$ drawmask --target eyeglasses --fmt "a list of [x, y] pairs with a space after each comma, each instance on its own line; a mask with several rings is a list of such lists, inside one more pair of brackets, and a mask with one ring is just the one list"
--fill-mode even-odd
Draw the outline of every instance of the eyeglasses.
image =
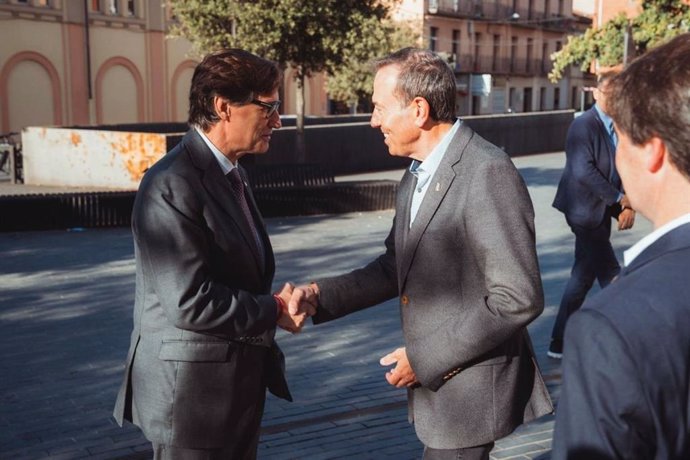
[[251, 103], [260, 106], [266, 110], [266, 118], [270, 118], [273, 114], [277, 112], [281, 104], [280, 100], [270, 102], [266, 102], [256, 99], [254, 99], [249, 102]]

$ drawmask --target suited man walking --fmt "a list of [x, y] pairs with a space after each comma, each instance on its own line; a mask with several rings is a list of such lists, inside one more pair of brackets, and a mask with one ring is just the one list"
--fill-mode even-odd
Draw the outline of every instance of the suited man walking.
[[618, 218], [618, 230], [630, 229], [634, 222], [635, 213], [623, 191], [620, 179], [615, 167], [616, 138], [611, 118], [607, 115], [608, 107], [607, 85], [615, 71], [599, 74], [597, 87], [594, 91], [595, 105], [573, 121], [568, 131], [566, 141], [566, 164], [559, 183], [553, 206], [565, 214], [566, 220], [575, 236], [574, 261], [570, 277], [563, 294], [552, 333], [548, 356], [558, 359], [562, 358], [564, 329], [569, 316], [580, 307], [596, 279], [603, 288], [620, 272], [620, 266], [610, 241], [612, 218]]
[[553, 460], [630, 459], [682, 460], [690, 458], [690, 217], [690, 34], [685, 33], [643, 55], [612, 81], [611, 113], [619, 140], [616, 163], [632, 207], [651, 220], [655, 229], [623, 254], [625, 265], [617, 279], [597, 295], [588, 300], [570, 319], [565, 336], [566, 352], [563, 359], [563, 385], [557, 411], [552, 456]]
[[399, 296], [405, 346], [381, 359], [382, 365], [396, 365], [385, 375], [389, 384], [408, 389], [409, 416], [424, 447], [424, 459], [462, 458], [487, 459], [495, 440], [507, 435], [520, 424], [553, 411], [550, 400], [534, 358], [526, 326], [543, 311], [543, 295], [535, 247], [533, 209], [524, 183], [508, 156], [455, 117], [456, 78], [448, 65], [431, 51], [407, 48], [376, 62], [371, 126], [381, 130], [391, 155], [412, 158], [412, 164], [401, 180], [392, 229], [385, 243], [385, 253], [365, 267], [337, 277], [321, 279], [303, 290], [318, 293], [320, 304], [313, 321], [319, 324]]
[[306, 316], [302, 311], [292, 316], [286, 311], [292, 290], [289, 284], [276, 294], [270, 294], [275, 268], [270, 241], [238, 160], [246, 154], [266, 153], [273, 129], [280, 128], [278, 89], [283, 76], [275, 64], [245, 51], [233, 49], [207, 55], [195, 70], [191, 83], [189, 121], [192, 127], [183, 140], [146, 172], [135, 198], [132, 220], [136, 265], [136, 292], [133, 330], [122, 383], [113, 415], [121, 426], [125, 419], [139, 426], [152, 443], [155, 459], [255, 459], [266, 388], [279, 397], [292, 400], [284, 376], [284, 358], [274, 339], [276, 325], [291, 331], [299, 331]]

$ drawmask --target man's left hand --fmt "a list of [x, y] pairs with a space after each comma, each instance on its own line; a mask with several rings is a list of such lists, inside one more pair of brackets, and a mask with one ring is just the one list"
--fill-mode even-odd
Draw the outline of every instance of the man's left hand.
[[410, 387], [419, 383], [414, 372], [411, 367], [406, 354], [406, 350], [404, 347], [396, 349], [396, 350], [380, 359], [380, 364], [383, 366], [388, 366], [393, 364], [397, 364], [394, 368], [387, 372], [385, 376], [388, 383], [399, 388]]

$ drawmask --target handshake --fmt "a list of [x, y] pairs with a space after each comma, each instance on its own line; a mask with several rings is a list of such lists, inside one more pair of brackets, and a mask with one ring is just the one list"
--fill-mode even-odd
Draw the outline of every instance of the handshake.
[[318, 286], [314, 283], [296, 287], [291, 283], [287, 282], [280, 291], [273, 294], [280, 306], [280, 313], [276, 324], [283, 329], [292, 333], [296, 333], [300, 332], [307, 318], [315, 314], [318, 304], [318, 297], [319, 293]]

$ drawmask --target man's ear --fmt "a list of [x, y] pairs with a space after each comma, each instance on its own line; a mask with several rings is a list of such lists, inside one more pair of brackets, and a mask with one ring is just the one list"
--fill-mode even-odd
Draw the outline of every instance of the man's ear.
[[429, 119], [430, 113], [430, 107], [428, 102], [424, 98], [420, 97], [415, 97], [412, 102], [414, 108], [415, 118], [415, 125], [419, 127], [424, 126]]
[[226, 99], [220, 96], [214, 96], [214, 107], [216, 114], [221, 120], [225, 120], [229, 119], [230, 115], [229, 109], [230, 105]]
[[647, 155], [646, 163], [646, 167], [649, 172], [654, 173], [658, 172], [664, 165], [664, 163], [669, 163], [668, 153], [664, 142], [661, 138], [654, 136], [645, 143], [645, 151]]

